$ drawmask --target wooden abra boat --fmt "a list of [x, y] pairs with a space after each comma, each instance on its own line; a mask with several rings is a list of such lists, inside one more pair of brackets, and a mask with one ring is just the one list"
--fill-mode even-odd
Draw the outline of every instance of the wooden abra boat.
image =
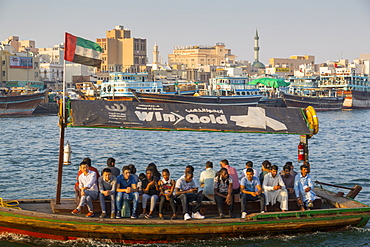
[[0, 95], [0, 116], [13, 115], [31, 115], [36, 108], [45, 97], [45, 93], [31, 93], [33, 94], [18, 95], [14, 96]]
[[[73, 199], [61, 199], [61, 187], [63, 163], [64, 130], [67, 125], [71, 127], [104, 127], [124, 129], [149, 130], [173, 130], [239, 132], [287, 134], [295, 134], [300, 136], [300, 145], [303, 145], [304, 163], [308, 164], [308, 138], [316, 133], [307, 126], [313, 126], [313, 116], [307, 117], [302, 109], [288, 108], [269, 108], [238, 106], [207, 105], [201, 107], [195, 104], [174, 104], [121, 101], [90, 101], [71, 101], [64, 117], [60, 116], [61, 135], [56, 200], [21, 200], [19, 206], [22, 210], [5, 207], [0, 207], [0, 232], [8, 232], [22, 234], [38, 238], [44, 238], [62, 240], [68, 240], [80, 238], [92, 238], [98, 240], [108, 239], [114, 242], [135, 243], [158, 243], [184, 240], [261, 235], [273, 233], [285, 233], [332, 230], [350, 226], [363, 227], [367, 224], [370, 216], [370, 207], [354, 200], [361, 187], [355, 187], [344, 197], [321, 188], [313, 189], [318, 197], [315, 201], [313, 210], [299, 211], [297, 206], [289, 204], [290, 212], [280, 212], [277, 204], [268, 207], [268, 213], [261, 214], [256, 212], [252, 203], [248, 203], [248, 215], [247, 219], [233, 218], [216, 219], [214, 202], [203, 202], [202, 213], [207, 219], [186, 221], [181, 218], [177, 220], [137, 219], [86, 218], [69, 214], [74, 206]], [[240, 217], [237, 208], [234, 213], [236, 217]], [[236, 208], [241, 205], [236, 202]]]
[[141, 93], [133, 91], [132, 92], [136, 101], [141, 102], [166, 103], [194, 104], [205, 105], [234, 105], [253, 106], [257, 106], [258, 102], [262, 97], [262, 95], [256, 92], [252, 92], [254, 93], [249, 95], [231, 96], [213, 96], [205, 95], [199, 96], [179, 95], [171, 94]]
[[321, 111], [338, 110], [342, 109], [343, 104], [344, 100], [344, 97], [327, 97], [305, 96], [295, 95], [284, 93], [282, 93], [282, 95], [283, 99], [287, 106], [287, 107], [304, 108], [305, 108], [309, 106], [313, 106], [316, 110], [317, 111]]
[[358, 227], [364, 227], [370, 218], [370, 207], [345, 197], [336, 197], [334, 193], [321, 189], [316, 188], [315, 193], [330, 204], [323, 204], [321, 209], [305, 211], [273, 212], [262, 214], [250, 214], [247, 219], [233, 218], [218, 219], [206, 212], [210, 206], [204, 205], [206, 219], [200, 220], [185, 221], [181, 218], [177, 220], [141, 219], [111, 219], [107, 218], [101, 219], [97, 217], [89, 218], [63, 214], [56, 214], [51, 211], [50, 200], [20, 200], [20, 206], [23, 210], [8, 208], [0, 208], [0, 232], [7, 232], [21, 234], [39, 238], [62, 240], [74, 240], [80, 238], [91, 238], [99, 240], [109, 239], [114, 242], [137, 243], [156, 243], [200, 239], [204, 240], [222, 237], [233, 237], [248, 236], [278, 233], [288, 233], [333, 230], [349, 226]]

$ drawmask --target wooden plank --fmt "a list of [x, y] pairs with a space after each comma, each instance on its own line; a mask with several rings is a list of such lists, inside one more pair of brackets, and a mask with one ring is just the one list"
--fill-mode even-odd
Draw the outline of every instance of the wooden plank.
[[324, 199], [331, 205], [337, 208], [352, 208], [365, 207], [369, 207], [366, 205], [351, 199], [345, 197], [335, 196], [337, 195], [333, 192], [328, 191], [320, 188], [314, 188], [314, 193], [315, 191], [316, 195]]

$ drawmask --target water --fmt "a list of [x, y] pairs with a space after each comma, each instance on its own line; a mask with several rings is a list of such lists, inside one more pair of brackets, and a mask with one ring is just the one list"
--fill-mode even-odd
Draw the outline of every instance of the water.
[[[106, 158], [113, 156], [116, 160], [116, 166], [120, 168], [124, 165], [135, 164], [140, 174], [150, 162], [155, 162], [160, 169], [169, 168], [172, 178], [176, 179], [182, 174], [186, 165], [193, 165], [198, 176], [207, 160], [212, 161], [217, 169], [220, 160], [226, 158], [240, 172], [247, 160], [252, 160], [257, 168], [265, 158], [280, 167], [287, 161], [293, 161], [297, 169], [297, 146], [299, 142], [299, 135], [278, 135], [222, 133], [180, 132], [162, 132], [104, 129], [67, 128], [65, 137], [72, 145], [72, 165], [63, 167], [62, 198], [70, 198], [74, 196], [73, 188], [79, 163], [86, 157], [91, 157], [94, 166], [100, 170], [105, 167]], [[0, 118], [0, 197], [16, 199], [39, 198], [55, 198], [59, 140], [59, 130], [57, 126], [58, 116], [34, 116], [22, 117]], [[320, 132], [309, 141], [311, 175], [314, 180], [350, 187], [361, 185], [363, 189], [356, 199], [370, 206], [370, 178], [367, 174], [370, 154], [370, 134], [366, 124], [370, 122], [370, 110], [355, 110], [351, 111], [319, 112]], [[292, 245], [311, 246], [345, 246], [349, 245], [366, 246], [370, 241], [370, 224], [364, 229], [354, 229], [343, 232], [304, 234], [288, 236], [235, 239], [189, 243], [179, 243], [178, 246], [244, 246], [288, 246]], [[57, 242], [31, 242], [18, 236], [0, 236], [0, 245], [17, 246], [21, 242], [28, 244], [22, 246], [47, 245], [51, 246], [66, 244]], [[69, 246], [115, 246], [93, 242], [72, 242]]]

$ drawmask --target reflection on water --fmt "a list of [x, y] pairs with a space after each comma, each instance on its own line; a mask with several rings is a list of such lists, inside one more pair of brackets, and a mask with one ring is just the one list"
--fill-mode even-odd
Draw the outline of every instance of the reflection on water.
[[[105, 167], [107, 157], [115, 157], [119, 169], [124, 165], [135, 164], [139, 173], [144, 171], [146, 166], [151, 162], [156, 163], [160, 170], [164, 168], [170, 168], [172, 178], [177, 179], [183, 172], [186, 165], [194, 165], [198, 177], [206, 161], [211, 160], [218, 170], [220, 160], [226, 158], [240, 172], [247, 160], [252, 160], [258, 169], [262, 161], [267, 159], [281, 168], [287, 161], [292, 161], [298, 170], [297, 147], [300, 137], [296, 135], [275, 135], [224, 133], [176, 132], [162, 132], [102, 129], [67, 128], [66, 138], [72, 145], [72, 165], [63, 167], [63, 187], [62, 198], [73, 198], [73, 188], [79, 164], [84, 157], [91, 157], [94, 166], [100, 170]], [[57, 171], [59, 140], [58, 118], [55, 116], [0, 118], [0, 197], [12, 199], [31, 198], [54, 198]], [[309, 141], [310, 161], [312, 167], [311, 174], [315, 180], [351, 187], [361, 185], [363, 189], [356, 199], [361, 202], [370, 204], [369, 176], [364, 172], [368, 170], [368, 157], [370, 157], [370, 134], [366, 124], [370, 122], [370, 110], [355, 110], [349, 111], [319, 112], [320, 132]], [[341, 233], [316, 233], [315, 245], [332, 245], [331, 240], [338, 237], [346, 239]], [[278, 243], [284, 245], [306, 240], [304, 236], [296, 235], [281, 239]], [[261, 239], [247, 240], [251, 245], [260, 246], [277, 240], [273, 238]], [[357, 236], [369, 240], [370, 235], [369, 231], [353, 230], [348, 238]], [[228, 245], [245, 245], [245, 240], [227, 240]], [[196, 243], [205, 246], [210, 245], [209, 241]], [[221, 241], [221, 246], [226, 243]], [[349, 243], [354, 241], [347, 239]]]

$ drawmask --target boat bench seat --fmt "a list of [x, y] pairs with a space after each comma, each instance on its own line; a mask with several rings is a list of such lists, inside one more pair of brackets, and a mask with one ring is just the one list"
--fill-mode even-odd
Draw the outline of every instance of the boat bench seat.
[[[213, 199], [208, 201], [202, 201], [202, 206], [207, 206], [201, 209], [201, 214], [217, 214], [217, 208], [216, 203]], [[247, 201], [247, 212], [250, 213], [259, 211], [260, 205], [259, 201]], [[234, 197], [234, 212], [236, 213], [240, 212], [241, 207], [240, 198], [240, 194], [235, 194]], [[289, 199], [288, 206], [289, 210], [298, 210], [300, 209], [295, 199]], [[269, 205], [267, 207], [267, 211], [272, 212], [276, 211], [280, 211], [280, 203], [276, 202], [273, 206]], [[101, 209], [99, 200], [94, 200], [93, 202], [94, 212], [98, 213], [101, 212]], [[313, 209], [320, 209], [322, 205], [322, 201], [320, 197], [316, 197]], [[175, 200], [176, 212], [181, 215], [181, 202]], [[170, 204], [167, 201], [164, 206], [164, 214], [171, 212]], [[138, 215], [142, 211], [141, 196], [139, 202], [137, 211]], [[106, 199], [106, 206], [108, 213], [110, 210], [110, 201]], [[196, 202], [194, 201], [189, 203], [190, 211], [195, 206]], [[225, 202], [224, 205], [224, 211], [228, 213], [229, 207]], [[159, 201], [157, 203], [155, 212], [158, 212]], [[83, 213], [87, 212], [86, 205], [83, 209]], [[148, 201], [147, 205], [148, 209], [150, 204]]]

